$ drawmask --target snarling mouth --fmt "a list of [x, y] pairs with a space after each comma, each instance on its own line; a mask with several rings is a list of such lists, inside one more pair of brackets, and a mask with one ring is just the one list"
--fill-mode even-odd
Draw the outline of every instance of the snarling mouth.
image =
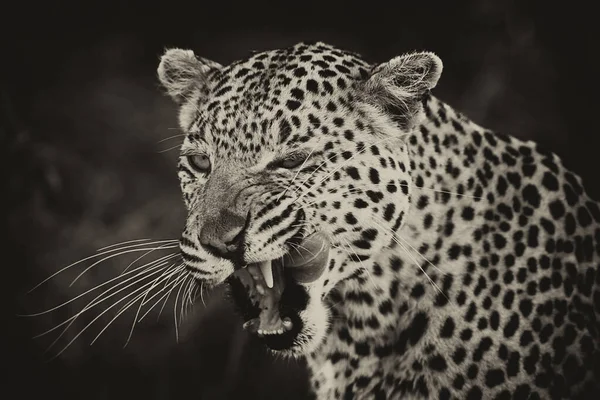
[[329, 254], [329, 243], [322, 233], [314, 233], [303, 240], [280, 259], [264, 261], [247, 265], [237, 271], [228, 279], [233, 299], [244, 320], [244, 329], [262, 338], [267, 346], [274, 350], [280, 350], [292, 347], [303, 327], [299, 313], [308, 307], [308, 294], [305, 287], [301, 285], [316, 281], [325, 270]]

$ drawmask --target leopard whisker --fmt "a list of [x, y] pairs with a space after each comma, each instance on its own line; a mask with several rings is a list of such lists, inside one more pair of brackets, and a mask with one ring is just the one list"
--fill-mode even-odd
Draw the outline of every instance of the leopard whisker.
[[69, 285], [69, 288], [87, 272], [97, 265], [109, 259], [120, 256], [125, 254], [151, 250], [162, 249], [169, 249], [178, 248], [178, 245], [169, 245], [151, 248], [133, 249], [124, 250], [119, 252], [103, 258], [95, 262], [86, 268], [79, 274], [77, 275]]
[[[158, 271], [151, 272], [155, 269], [162, 268], [165, 264], [161, 264], [142, 271], [133, 277], [132, 277], [109, 288], [97, 296], [78, 312], [74, 315], [50, 329], [33, 337], [35, 338], [39, 338], [67, 324], [69, 324], [55, 341], [57, 341], [68, 329], [75, 321], [80, 316], [86, 311], [94, 307], [102, 302], [135, 285], [140, 283], [146, 278], [160, 272]], [[99, 300], [103, 296], [112, 290], [133, 279], [135, 280], [117, 291]]]
[[143, 238], [141, 239], [137, 239], [120, 242], [105, 246], [96, 250], [98, 252], [99, 252], [113, 248], [118, 246], [141, 242], [145, 241], [149, 241], [152, 239], [147, 238]]
[[[150, 282], [137, 289], [126, 295], [108, 307], [97, 316], [89, 323], [76, 335], [68, 342], [66, 346], [55, 355], [52, 359], [58, 357], [80, 336], [96, 321], [100, 318], [106, 313], [113, 308], [118, 304], [126, 300], [137, 293], [141, 291], [143, 292], [146, 288], [152, 282]], [[67, 331], [77, 317], [81, 315], [81, 312], [70, 318], [73, 320], [69, 324], [61, 333], [49, 346], [46, 350], [45, 353], [49, 351]], [[128, 286], [135, 284], [140, 282], [137, 281]], [[157, 272], [151, 273], [153, 274]], [[122, 290], [126, 288], [120, 289]]]
[[[109, 250], [105, 250], [98, 253], [89, 256], [72, 263], [62, 268], [49, 276], [28, 291], [29, 294], [47, 282], [61, 273], [69, 269], [86, 261], [103, 256], [111, 253], [120, 252], [111, 256], [115, 256], [121, 255], [120, 251], [127, 249], [131, 249], [135, 248], [139, 246], [152, 246], [161, 243], [166, 243], [171, 240], [162, 240], [149, 243], [138, 243], [125, 246], [118, 248], [113, 248]], [[108, 246], [111, 247], [118, 246], [119, 244]], [[149, 250], [147, 249], [141, 249], [140, 251]]]
[[402, 243], [398, 242], [397, 243], [411, 259], [412, 259], [415, 264], [427, 278], [434, 288], [440, 292], [449, 302], [450, 300], [448, 297], [431, 278], [425, 271], [417, 261], [408, 250]]
[[277, 197], [276, 202], [279, 202], [280, 198], [284, 195], [285, 195], [287, 191], [292, 185], [299, 174], [301, 169], [302, 169], [310, 157], [314, 152], [316, 149], [316, 144], [306, 157], [302, 164], [299, 166], [293, 178], [291, 179], [289, 184], [281, 194]]
[[[25, 317], [34, 317], [46, 314], [52, 312], [61, 308], [92, 292], [102, 287], [110, 284], [115, 282], [115, 281], [135, 272], [139, 272], [140, 269], [149, 268], [154, 263], [162, 262], [180, 255], [178, 254], [170, 254], [152, 262], [135, 268], [131, 270], [124, 274], [121, 274], [107, 281], [97, 285], [90, 289], [58, 305], [46, 310], [40, 312], [29, 314], [19, 315]], [[134, 278], [129, 277], [129, 278], [120, 283], [113, 286], [104, 291], [103, 294], [111, 290], [112, 288], [117, 287], [122, 283]]]
[[415, 248], [404, 238], [399, 235], [391, 229], [384, 226], [374, 221], [378, 220], [383, 223], [385, 223], [379, 215], [374, 215], [370, 218], [373, 218], [372, 221], [374, 223], [381, 229], [385, 232], [392, 234], [392, 240], [399, 244], [397, 240], [402, 240], [404, 244], [405, 244], [411, 247], [413, 251], [414, 251], [437, 271], [444, 276], [454, 274], [451, 272], [444, 272], [443, 270], [436, 266]]
[[159, 144], [165, 142], [165, 141], [177, 138], [184, 137], [187, 135], [185, 134], [176, 134], [178, 135], [169, 136], [171, 137], [164, 138], [158, 141], [157, 144]]
[[206, 309], [206, 304], [204, 299], [203, 290], [203, 283], [205, 282], [201, 282], [200, 287], [200, 295], [202, 303]]
[[[156, 295], [154, 295], [147, 300], [146, 299], [147, 295], [158, 285], [159, 281], [169, 273], [173, 274], [178, 272], [182, 269], [176, 267], [172, 272], [171, 268], [178, 263], [174, 263], [165, 269], [162, 274], [157, 277], [153, 282], [150, 288], [146, 291], [146, 295], [142, 299], [139, 305], [133, 320], [132, 326], [127, 339], [125, 345], [126, 346], [131, 338], [132, 337], [136, 322], [141, 309], [146, 303], [152, 300]], [[164, 287], [157, 292], [160, 293], [164, 288]]]
[[[179, 296], [180, 296], [183, 285], [186, 281], [186, 279], [184, 279], [178, 284], [179, 288], [175, 297], [174, 307], [173, 308], [173, 312], [175, 331], [176, 339], [176, 343], [179, 343], [179, 325], [181, 321], [178, 322], [177, 317], [177, 311], [176, 311], [178, 303]], [[185, 276], [189, 277], [189, 274]]]
[[369, 271], [365, 266], [364, 264], [354, 249], [348, 241], [347, 239], [343, 238], [341, 238], [346, 244], [348, 248], [352, 251], [361, 265], [361, 269], [365, 271], [369, 277], [373, 285], [377, 290], [382, 291], [382, 289], [375, 281]]
[[[138, 323], [142, 321], [162, 300], [166, 300], [161, 308], [157, 317], [157, 321], [159, 320], [162, 313], [164, 307], [170, 295], [173, 291], [176, 286], [176, 284], [179, 280], [184, 278], [184, 274], [178, 276], [172, 283], [169, 290], [167, 291], [167, 286], [162, 287], [157, 294], [162, 293], [166, 291], [168, 292], [165, 293], [155, 301], [153, 305], [146, 310], [144, 314], [137, 320]], [[171, 275], [176, 275], [185, 269], [181, 263], [173, 272]], [[150, 302], [157, 295], [153, 295], [146, 303]]]
[[[172, 245], [168, 244], [164, 244], [166, 245], [159, 246], [155, 248], [149, 250], [145, 253], [138, 257], [129, 264], [121, 273], [122, 274], [127, 271], [130, 267], [143, 258], [149, 254], [150, 254], [157, 250], [162, 250], [168, 248], [173, 248], [171, 247], [167, 247]], [[179, 246], [174, 246], [177, 247]]]
[[[122, 306], [120, 310], [117, 313], [105, 326], [90, 343], [92, 346], [98, 339], [108, 328], [117, 318], [125, 312], [139, 300], [145, 298], [150, 290], [155, 286], [153, 284], [149, 289], [138, 295], [133, 299], [129, 301], [126, 305]], [[133, 327], [132, 328], [124, 346], [126, 347], [130, 340], [133, 333]], [[133, 325], [134, 327], [137, 316], [137, 312], [134, 321]]]

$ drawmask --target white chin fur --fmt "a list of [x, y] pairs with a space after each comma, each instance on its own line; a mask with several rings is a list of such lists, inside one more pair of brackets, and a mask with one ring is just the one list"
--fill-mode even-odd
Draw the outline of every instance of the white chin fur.
[[303, 331], [299, 334], [301, 335], [309, 334], [311, 339], [301, 346], [300, 352], [306, 354], [315, 351], [322, 343], [326, 334], [329, 324], [329, 313], [321, 300], [321, 294], [316, 292], [321, 288], [317, 286], [312, 286], [318, 288], [317, 290], [309, 290], [309, 303], [306, 309], [299, 314], [304, 324]]

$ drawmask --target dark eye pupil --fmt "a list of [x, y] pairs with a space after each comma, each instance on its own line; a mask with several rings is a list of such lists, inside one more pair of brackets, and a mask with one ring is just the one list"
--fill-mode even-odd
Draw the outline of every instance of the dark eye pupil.
[[286, 159], [281, 162], [281, 166], [284, 168], [294, 168], [302, 164], [303, 161], [301, 157], [291, 157]]
[[201, 172], [206, 172], [210, 170], [210, 161], [207, 155], [194, 155], [188, 157], [188, 160], [191, 166], [195, 169]]

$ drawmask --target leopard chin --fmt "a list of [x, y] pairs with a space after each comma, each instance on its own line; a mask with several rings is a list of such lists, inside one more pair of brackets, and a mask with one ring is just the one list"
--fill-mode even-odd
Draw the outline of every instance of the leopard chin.
[[316, 328], [306, 321], [309, 307], [314, 309], [307, 286], [321, 277], [328, 263], [330, 245], [323, 234], [315, 233], [306, 238], [291, 251], [279, 259], [252, 263], [240, 268], [227, 279], [229, 291], [237, 310], [244, 320], [244, 329], [260, 338], [269, 349], [276, 351], [296, 352], [298, 348], [304, 348], [311, 342]]

